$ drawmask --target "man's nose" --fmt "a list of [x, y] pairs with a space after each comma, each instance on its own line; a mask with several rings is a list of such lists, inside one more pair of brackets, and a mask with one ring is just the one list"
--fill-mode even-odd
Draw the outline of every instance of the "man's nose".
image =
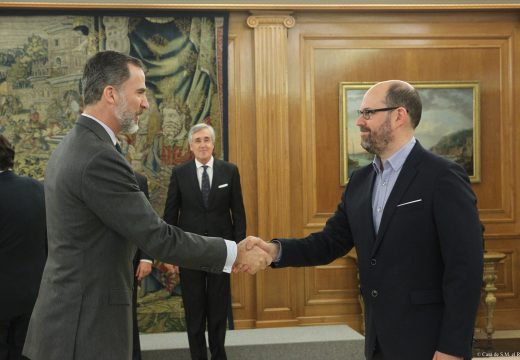
[[362, 115], [358, 115], [357, 119], [356, 120], [356, 126], [364, 126], [365, 123], [366, 125], [366, 121]]
[[141, 104], [141, 107], [145, 109], [149, 109], [149, 103], [146, 96], [144, 96], [144, 98]]

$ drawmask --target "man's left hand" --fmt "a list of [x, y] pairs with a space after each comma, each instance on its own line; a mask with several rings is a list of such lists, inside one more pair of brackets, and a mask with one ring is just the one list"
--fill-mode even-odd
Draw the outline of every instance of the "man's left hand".
[[150, 273], [152, 269], [152, 264], [148, 262], [144, 261], [140, 261], [136, 271], [135, 277], [136, 276], [138, 281], [140, 281]]

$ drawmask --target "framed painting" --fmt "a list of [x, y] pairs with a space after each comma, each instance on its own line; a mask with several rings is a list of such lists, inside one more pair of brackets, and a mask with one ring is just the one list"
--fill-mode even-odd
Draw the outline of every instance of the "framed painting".
[[[424, 147], [436, 154], [456, 162], [465, 169], [473, 183], [481, 182], [480, 165], [480, 90], [479, 83], [475, 81], [467, 82], [410, 82], [418, 91], [422, 101], [423, 108], [421, 120], [415, 132], [415, 136]], [[372, 162], [374, 156], [361, 148], [359, 130], [356, 125], [357, 113], [365, 93], [374, 83], [364, 83], [342, 82], [339, 87], [340, 111], [340, 181], [342, 185], [347, 183], [353, 171]]]

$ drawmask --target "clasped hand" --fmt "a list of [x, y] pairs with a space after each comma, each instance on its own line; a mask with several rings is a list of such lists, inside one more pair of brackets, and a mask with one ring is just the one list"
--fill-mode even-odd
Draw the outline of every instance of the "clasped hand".
[[248, 236], [247, 238], [241, 241], [238, 245], [237, 254], [237, 258], [233, 267], [233, 273], [242, 272], [247, 272], [250, 274], [255, 274], [258, 270], [263, 270], [270, 265], [273, 260], [276, 256], [278, 251], [277, 247], [273, 244], [264, 241], [260, 238], [252, 236]]

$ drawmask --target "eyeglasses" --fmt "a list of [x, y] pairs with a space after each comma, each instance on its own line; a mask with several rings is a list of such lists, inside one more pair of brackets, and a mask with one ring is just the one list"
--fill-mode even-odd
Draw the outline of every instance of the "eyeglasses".
[[396, 109], [400, 107], [398, 106], [396, 107], [391, 107], [383, 108], [371, 109], [357, 110], [358, 117], [359, 116], [364, 116], [362, 117], [366, 120], [370, 120], [371, 116], [376, 113], [379, 112], [395, 110]]

